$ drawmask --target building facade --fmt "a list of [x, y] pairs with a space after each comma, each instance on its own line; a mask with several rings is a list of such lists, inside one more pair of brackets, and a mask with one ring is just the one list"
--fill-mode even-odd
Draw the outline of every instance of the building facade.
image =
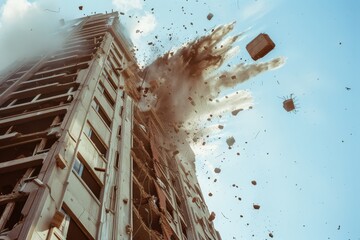
[[80, 240], [85, 239], [136, 239], [141, 240], [154, 239], [221, 239], [212, 222], [215, 214], [210, 214], [204, 200], [195, 174], [194, 155], [188, 145], [188, 151], [175, 152], [165, 147], [167, 134], [162, 123], [153, 111], [142, 112], [135, 106], [140, 94], [137, 90], [140, 81], [136, 61], [131, 50], [131, 44], [124, 35], [117, 13], [95, 15], [62, 23], [62, 30], [66, 40], [61, 49], [44, 56], [16, 63], [1, 76], [0, 87], [0, 240], [13, 239], [49, 240], [60, 239]]

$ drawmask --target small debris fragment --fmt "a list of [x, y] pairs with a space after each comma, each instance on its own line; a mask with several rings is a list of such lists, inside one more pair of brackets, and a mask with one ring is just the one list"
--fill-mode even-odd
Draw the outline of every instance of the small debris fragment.
[[231, 112], [233, 116], [236, 116], [239, 112], [243, 110], [244, 109], [239, 109], [235, 110]]
[[231, 148], [235, 142], [235, 141], [234, 137], [230, 136], [232, 137], [227, 138], [226, 142], [229, 148], [230, 150]]
[[260, 205], [256, 204], [253, 204], [253, 208], [257, 210], [260, 209]]
[[337, 229], [338, 230], [340, 230], [341, 226], [339, 225]]
[[271, 233], [269, 233], [269, 237], [272, 238], [273, 238], [273, 234]]
[[210, 196], [210, 197], [214, 195], [211, 193], [209, 193], [208, 196]]
[[220, 173], [221, 171], [221, 169], [219, 168], [215, 168], [214, 171], [216, 173]]
[[79, 8], [78, 6], [79, 10], [83, 10], [83, 6], [79, 6]]
[[210, 21], [213, 17], [214, 15], [211, 13], [210, 12], [207, 16], [207, 19]]
[[223, 129], [225, 127], [222, 125], [218, 125], [219, 130], [220, 129]]
[[257, 182], [254, 180], [251, 181], [252, 185], [257, 185]]
[[345, 89], [349, 91], [350, 90], [352, 89], [349, 87], [345, 87]]
[[288, 112], [289, 112], [295, 109], [295, 105], [294, 104], [293, 99], [286, 99], [283, 103], [283, 108]]
[[213, 221], [214, 220], [216, 215], [214, 214], [216, 213], [212, 212], [211, 213], [208, 219], [209, 221]]

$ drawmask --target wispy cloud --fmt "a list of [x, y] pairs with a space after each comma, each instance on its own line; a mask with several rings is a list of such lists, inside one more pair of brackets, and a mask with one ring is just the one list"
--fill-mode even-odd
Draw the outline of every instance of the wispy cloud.
[[143, 8], [143, 4], [142, 4], [141, 0], [112, 0], [113, 5], [120, 11], [127, 12], [131, 10], [138, 10]]
[[1, 8], [0, 17], [0, 69], [5, 67], [14, 61], [26, 57], [30, 57], [42, 54], [45, 51], [52, 49], [60, 44], [61, 42], [60, 38], [54, 36], [54, 29], [59, 26], [59, 16], [51, 12], [45, 10], [48, 9], [58, 9], [55, 6], [56, 1], [39, 1], [17, 0], [7, 0]]
[[131, 35], [132, 40], [136, 41], [140, 39], [140, 37], [142, 37], [146, 36], [156, 29], [157, 21], [154, 15], [148, 12], [144, 14], [146, 15], [141, 16], [138, 21], [134, 24], [132, 25], [131, 30], [130, 37]]
[[269, 2], [261, 1], [255, 1], [244, 7], [241, 11], [240, 16], [242, 20], [256, 19], [260, 18], [270, 11], [271, 10], [271, 6], [267, 3]]

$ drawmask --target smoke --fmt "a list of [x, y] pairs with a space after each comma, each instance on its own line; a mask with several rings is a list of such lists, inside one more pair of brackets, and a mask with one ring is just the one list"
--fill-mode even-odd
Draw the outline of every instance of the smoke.
[[16, 60], [29, 57], [29, 58], [43, 54], [44, 52], [58, 48], [62, 42], [62, 38], [58, 35], [54, 35], [55, 29], [59, 29], [60, 24], [59, 20], [60, 18], [59, 14], [60, 10], [54, 1], [36, 1], [36, 2], [24, 0], [7, 0], [1, 8], [0, 25], [0, 70], [4, 68]]
[[184, 128], [186, 130], [198, 128], [210, 114], [211, 118], [225, 113], [239, 109], [246, 109], [250, 107], [252, 103], [252, 98], [250, 93], [246, 91], [239, 91], [222, 98], [218, 98], [223, 91], [233, 87], [263, 72], [277, 68], [284, 64], [284, 58], [280, 57], [267, 62], [248, 64], [240, 63], [229, 71], [221, 71], [221, 67], [238, 51], [238, 47], [233, 44], [243, 35], [241, 34], [225, 38], [227, 34], [232, 31], [234, 27], [234, 23], [219, 26], [210, 33], [181, 47], [177, 50], [168, 52], [157, 59], [143, 70], [143, 75], [144, 81], [139, 89], [142, 91], [142, 97], [138, 105], [143, 111], [154, 110], [163, 121], [175, 126]]

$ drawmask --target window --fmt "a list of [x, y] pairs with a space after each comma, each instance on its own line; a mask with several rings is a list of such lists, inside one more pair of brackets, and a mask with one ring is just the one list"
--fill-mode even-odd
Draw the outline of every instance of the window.
[[105, 158], [107, 153], [107, 149], [106, 147], [102, 142], [96, 133], [92, 128], [93, 127], [89, 126], [89, 131], [88, 129], [87, 135], [90, 139], [101, 154], [102, 154]]
[[80, 156], [78, 155], [75, 160], [74, 167], [73, 165], [73, 170], [84, 182], [91, 191], [96, 197], [98, 200], [100, 197], [101, 189], [101, 185], [100, 185], [92, 174], [88, 167], [84, 165], [85, 160]]
[[106, 69], [104, 70], [105, 74], [103, 74], [104, 78], [106, 78], [113, 88], [114, 90], [117, 89], [117, 85], [114, 81], [112, 77]]
[[62, 225], [60, 228], [60, 230], [65, 237], [66, 235], [66, 239], [73, 240], [71, 239], [82, 240], [87, 240], [92, 239], [88, 237], [83, 230], [74, 219], [75, 218], [70, 217], [62, 208], [62, 211], [65, 215], [65, 220], [64, 220]]
[[114, 167], [118, 169], [119, 165], [119, 153], [117, 150], [116, 155]]
[[25, 198], [19, 198], [14, 201], [15, 202], [5, 203], [1, 203], [0, 206], [0, 217], [2, 224], [1, 226], [0, 224], [0, 232], [3, 231], [10, 230], [19, 222], [23, 219], [23, 216], [21, 212], [24, 206], [27, 199]]
[[111, 106], [114, 106], [115, 104], [115, 102], [105, 88], [105, 87], [102, 82], [99, 82], [98, 88], [108, 102]]
[[110, 204], [110, 209], [111, 211], [115, 211], [116, 205], [117, 188], [117, 187], [118, 186], [113, 186], [111, 192], [110, 201], [111, 199]]
[[104, 110], [100, 104], [97, 100], [98, 99], [94, 99], [94, 108], [97, 112], [101, 118], [108, 127], [111, 127], [111, 119], [109, 118]]

